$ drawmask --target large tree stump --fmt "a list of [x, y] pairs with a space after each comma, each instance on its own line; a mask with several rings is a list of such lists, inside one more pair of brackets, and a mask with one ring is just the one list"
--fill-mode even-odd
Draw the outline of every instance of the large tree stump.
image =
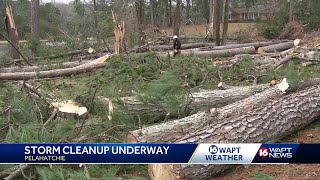
[[[258, 108], [242, 113], [243, 115], [231, 117], [223, 121], [217, 123], [209, 124], [183, 137], [179, 138], [174, 142], [179, 143], [259, 143], [264, 143], [273, 141], [287, 135], [304, 127], [316, 119], [320, 114], [320, 85], [294, 94], [288, 95], [264, 105]], [[161, 179], [164, 177], [169, 180], [184, 179], [212, 179], [212, 177], [231, 167], [233, 167], [229, 165], [180, 165], [160, 164], [162, 165], [149, 165], [148, 168], [149, 175], [151, 179]], [[160, 132], [156, 135], [161, 136], [163, 132]], [[208, 118], [214, 120], [213, 116]]]

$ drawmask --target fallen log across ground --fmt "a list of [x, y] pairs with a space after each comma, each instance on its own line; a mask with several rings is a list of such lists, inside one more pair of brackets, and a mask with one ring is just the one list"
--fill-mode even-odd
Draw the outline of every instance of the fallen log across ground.
[[282, 51], [287, 50], [294, 47], [299, 45], [300, 41], [299, 39], [295, 39], [297, 40], [282, 43], [270, 45], [269, 46], [259, 47], [257, 50], [257, 52], [261, 54], [265, 53], [269, 53]]
[[[282, 96], [282, 92], [278, 85], [266, 90], [262, 92], [241, 100], [220, 108], [214, 108], [210, 109], [210, 112], [206, 111], [200, 112], [190, 116], [180, 119], [147, 127], [146, 128], [130, 131], [127, 137], [128, 142], [154, 143], [169, 142], [174, 142], [178, 139], [184, 136], [201, 128], [206, 125], [214, 122], [223, 121], [225, 118], [237, 115], [242, 112], [247, 111], [255, 107], [259, 106], [268, 102], [272, 99], [278, 98]], [[210, 119], [213, 115], [215, 118], [214, 120]]]
[[256, 42], [240, 44], [233, 44], [221, 46], [215, 46], [205, 47], [201, 47], [197, 50], [201, 51], [205, 51], [220, 50], [230, 49], [246, 47], [253, 46], [257, 49], [258, 48], [263, 46], [267, 46], [275, 44], [278, 44], [286, 41], [283, 40], [275, 40], [277, 41], [272, 41]]
[[32, 66], [20, 67], [16, 67], [0, 68], [0, 73], [7, 73], [24, 72], [28, 72], [44, 70], [52, 69], [57, 68], [68, 68], [75, 67], [89, 62], [91, 61], [85, 60], [83, 61], [67, 62], [59, 64], [44, 65], [40, 66]]
[[83, 73], [92, 71], [101, 68], [105, 68], [106, 64], [105, 60], [109, 58], [110, 56], [111, 55], [108, 55], [101, 57], [90, 62], [74, 67], [62, 69], [57, 69], [45, 71], [33, 72], [27, 72], [7, 73], [0, 73], [0, 80], [27, 80], [37, 78], [41, 79], [42, 78], [50, 78], [68, 76], [75, 75]]
[[[210, 112], [200, 112], [195, 114], [188, 117], [159, 124], [154, 125], [140, 129], [132, 131], [130, 131], [127, 137], [127, 142], [137, 142], [154, 143], [171, 142], [175, 142], [177, 139], [197, 130], [208, 124], [223, 121], [227, 118], [234, 116], [237, 116], [243, 112], [251, 110], [269, 102], [278, 99], [283, 96], [283, 92], [286, 88], [281, 85], [285, 85], [285, 83], [281, 83], [264, 91], [244, 99], [225, 106], [220, 108], [214, 108], [210, 109]], [[296, 85], [290, 87], [290, 91], [294, 91], [303, 90], [316, 85], [320, 84], [320, 78], [316, 78], [304, 81], [303, 81]], [[209, 118], [214, 116], [214, 122]], [[163, 132], [160, 136], [159, 132]]]
[[[159, 46], [149, 46], [140, 47], [129, 50], [128, 51], [128, 52], [145, 53], [143, 52], [154, 51], [160, 51], [173, 50], [173, 46], [171, 45], [161, 45]], [[181, 49], [190, 49], [202, 47], [211, 46], [211, 47], [215, 44], [213, 43], [193, 43], [191, 44], [182, 44]]]
[[[256, 51], [254, 46], [248, 46], [250, 47], [235, 48], [231, 49], [219, 50], [206, 51], [190, 50], [183, 50], [180, 55], [193, 55], [201, 57], [230, 57], [239, 54], [254, 54]], [[158, 53], [158, 56], [162, 58], [164, 58], [168, 57], [168, 54], [171, 57], [173, 57], [173, 52], [168, 52], [164, 53]]]
[[[196, 110], [202, 107], [220, 107], [230, 103], [236, 101], [243, 99], [255, 94], [263, 91], [269, 87], [269, 84], [262, 84], [254, 86], [233, 87], [229, 87], [229, 89], [223, 90], [218, 90], [197, 92], [190, 94], [188, 98], [191, 101], [187, 103], [189, 112]], [[138, 97], [133, 96], [131, 97], [126, 97], [120, 98], [126, 108], [127, 111], [134, 114], [139, 114], [139, 115], [143, 114], [152, 115], [162, 116], [168, 113], [163, 105], [151, 104], [140, 101]], [[99, 101], [105, 106], [107, 107], [109, 103], [110, 99], [102, 97], [99, 97]]]
[[54, 55], [42, 57], [36, 57], [32, 58], [35, 60], [44, 59], [52, 59], [68, 56], [72, 56], [80, 54], [87, 52], [87, 50], [76, 50], [72, 51], [68, 51], [70, 52]]
[[[320, 86], [316, 86], [303, 91], [288, 95], [257, 108], [243, 112], [240, 116], [234, 116], [220, 122], [207, 124], [208, 125], [177, 139], [176, 143], [259, 143], [264, 143], [273, 142], [282, 138], [306, 126], [320, 116]], [[166, 179], [170, 180], [185, 179], [190, 179], [194, 180], [203, 179], [211, 179], [216, 175], [234, 166], [230, 165], [190, 165], [186, 164], [182, 165], [176, 164], [173, 165], [169, 164], [153, 165], [148, 165], [148, 170], [150, 179]], [[208, 118], [213, 121], [216, 120], [214, 116]], [[156, 134], [161, 137], [162, 133], [161, 131]]]

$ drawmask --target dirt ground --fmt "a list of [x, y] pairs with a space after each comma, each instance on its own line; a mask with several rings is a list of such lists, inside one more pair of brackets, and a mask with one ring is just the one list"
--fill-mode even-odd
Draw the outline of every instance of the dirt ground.
[[[227, 171], [223, 174], [213, 179], [216, 180], [244, 180], [248, 179], [257, 180], [272, 180], [270, 179], [279, 180], [320, 180], [320, 164], [290, 164], [288, 165], [241, 165], [231, 170]], [[320, 120], [316, 121], [304, 129], [282, 140], [281, 143], [320, 143]]]
[[[180, 30], [181, 34], [182, 35], [195, 36], [204, 37], [206, 34], [209, 27], [209, 26], [205, 24], [203, 25], [190, 25], [182, 26]], [[240, 30], [249, 28], [254, 26], [254, 23], [229, 23], [228, 30], [228, 35], [232, 35], [231, 36], [236, 33]], [[168, 34], [172, 35], [172, 28], [167, 28], [169, 29], [165, 29]], [[221, 24], [221, 28], [222, 30], [222, 26]]]

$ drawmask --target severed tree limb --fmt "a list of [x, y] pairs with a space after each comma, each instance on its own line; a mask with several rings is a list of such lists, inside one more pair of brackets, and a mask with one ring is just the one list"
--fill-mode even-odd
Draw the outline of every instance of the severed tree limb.
[[[223, 121], [216, 123], [209, 124], [176, 140], [175, 143], [259, 143], [264, 143], [273, 142], [286, 136], [304, 127], [315, 120], [320, 114], [320, 86], [319, 86], [309, 88], [309, 89], [285, 96], [277, 100], [268, 103], [260, 107], [244, 112], [240, 115], [231, 117]], [[226, 165], [177, 165], [164, 164], [160, 165], [148, 165], [150, 179], [158, 179], [164, 175], [166, 175], [166, 179], [175, 179], [191, 179], [195, 180], [202, 179], [212, 179], [212, 177], [234, 166]], [[209, 119], [216, 119], [212, 115]], [[162, 133], [157, 133], [159, 137]]]
[[14, 179], [22, 173], [22, 171], [26, 170], [30, 168], [30, 166], [26, 164], [20, 164], [22, 165], [18, 165], [15, 169], [15, 170], [11, 172], [8, 176], [3, 179], [5, 180], [12, 180]]
[[0, 80], [27, 80], [37, 78], [50, 78], [68, 76], [75, 75], [87, 72], [93, 71], [100, 68], [104, 68], [106, 66], [106, 62], [104, 62], [105, 60], [109, 58], [110, 55], [106, 55], [91, 62], [74, 67], [70, 68], [61, 69], [57, 69], [45, 71], [35, 72], [27, 72], [7, 73], [0, 73]]
[[24, 72], [30, 72], [43, 70], [47, 70], [59, 67], [67, 68], [76, 67], [76, 66], [84, 64], [89, 62], [91, 61], [80, 61], [78, 62], [67, 62], [60, 64], [55, 64], [47, 65], [37, 66], [19, 67], [18, 67], [0, 68], [0, 73], [7, 73]]

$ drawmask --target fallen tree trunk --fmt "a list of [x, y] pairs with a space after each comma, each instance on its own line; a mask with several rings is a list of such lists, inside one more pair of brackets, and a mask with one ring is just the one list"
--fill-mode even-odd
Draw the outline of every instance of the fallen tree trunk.
[[62, 69], [57, 69], [45, 71], [33, 72], [27, 72], [7, 73], [0, 73], [0, 80], [27, 80], [37, 78], [41, 79], [42, 78], [50, 78], [68, 76], [75, 75], [83, 73], [92, 71], [100, 68], [104, 68], [106, 65], [105, 60], [110, 56], [108, 55], [102, 57], [85, 64], [80, 65], [75, 67]]
[[65, 53], [55, 55], [42, 57], [37, 57], [33, 58], [36, 60], [41, 59], [52, 59], [68, 56], [72, 56], [80, 54], [87, 52], [86, 50], [74, 50], [76, 51], [72, 51]]
[[255, 52], [255, 48], [252, 46], [248, 46], [250, 47], [245, 47], [229, 49], [222, 50], [204, 51], [183, 51], [182, 50], [181, 55], [186, 55], [193, 54], [197, 56], [201, 56], [218, 57], [226, 57], [233, 56], [239, 54], [254, 54]]
[[[205, 91], [193, 93], [186, 99], [192, 100], [188, 104], [188, 112], [197, 110], [197, 109], [205, 107], [220, 107], [230, 103], [236, 101], [246, 98], [254, 94], [261, 92], [270, 86], [267, 84], [262, 84], [260, 85], [253, 86], [235, 87], [231, 87], [225, 90], [221, 90]], [[152, 104], [148, 104], [141, 101], [136, 97], [126, 97], [120, 98], [126, 108], [127, 111], [134, 114], [142, 114], [162, 116], [168, 113], [163, 105]], [[99, 100], [103, 105], [107, 107], [109, 103], [110, 99], [102, 97], [100, 97]]]
[[[178, 139], [186, 135], [199, 129], [208, 124], [215, 122], [222, 121], [226, 118], [240, 113], [269, 102], [271, 98], [275, 99], [281, 97], [282, 95], [281, 91], [277, 85], [264, 91], [256, 94], [240, 101], [235, 102], [229, 105], [219, 108], [213, 108], [206, 112], [200, 112], [185, 118], [180, 119], [164, 123], [151, 126], [145, 128], [132, 131], [129, 132], [127, 139], [128, 142], [160, 143], [163, 142], [174, 142]], [[215, 117], [216, 118], [213, 120], [209, 118]]]
[[[181, 54], [182, 55], [192, 55], [204, 57], [228, 57], [233, 56], [239, 54], [254, 54], [256, 51], [254, 47], [253, 46], [249, 46], [249, 47], [236, 48], [232, 49], [219, 50], [207, 51], [189, 50], [182, 51]], [[168, 56], [173, 57], [173, 52], [168, 52], [166, 53], [158, 53], [159, 57], [164, 58]]]
[[283, 42], [285, 42], [281, 40], [278, 40], [274, 41], [258, 42], [249, 43], [239, 44], [233, 44], [221, 46], [207, 47], [199, 48], [198, 50], [202, 51], [206, 51], [221, 50], [230, 49], [246, 47], [252, 46], [256, 48], [256, 49], [263, 46], [267, 46], [275, 44], [278, 44]]
[[[292, 133], [304, 127], [316, 119], [320, 114], [320, 85], [294, 94], [288, 95], [251, 111], [247, 111], [240, 116], [235, 116], [217, 123], [210, 124], [181, 138], [177, 139], [176, 143], [256, 143], [258, 142], [263, 143], [272, 142]], [[178, 165], [162, 164], [160, 165], [148, 165], [149, 177], [152, 179], [159, 179], [164, 178], [169, 180], [186, 179], [212, 179], [212, 177], [233, 166], [227, 165]], [[163, 132], [160, 132], [156, 135], [161, 136]], [[208, 119], [214, 120], [214, 116]]]
[[296, 46], [300, 43], [300, 40], [298, 39], [294, 41], [292, 41], [286, 42], [272, 45], [261, 47], [260, 46], [257, 50], [257, 52], [262, 54], [265, 53], [270, 53], [278, 51], [278, 52], [281, 51], [287, 50]]
[[60, 64], [45, 65], [39, 66], [34, 66], [20, 67], [16, 67], [2, 68], [0, 69], [0, 73], [7, 73], [24, 72], [28, 72], [44, 70], [53, 69], [58, 67], [67, 68], [75, 67], [89, 62], [89, 61], [85, 60], [87, 61], [75, 62], [67, 62]]
[[[133, 52], [140, 53], [151, 51], [160, 51], [173, 50], [173, 46], [171, 45], [161, 45], [159, 46], [149, 46], [140, 47], [133, 49], [129, 50], [129, 52]], [[212, 46], [215, 44], [213, 43], [194, 43], [190, 44], [183, 44], [181, 47], [181, 49], [190, 49], [202, 47], [208, 46]]]

